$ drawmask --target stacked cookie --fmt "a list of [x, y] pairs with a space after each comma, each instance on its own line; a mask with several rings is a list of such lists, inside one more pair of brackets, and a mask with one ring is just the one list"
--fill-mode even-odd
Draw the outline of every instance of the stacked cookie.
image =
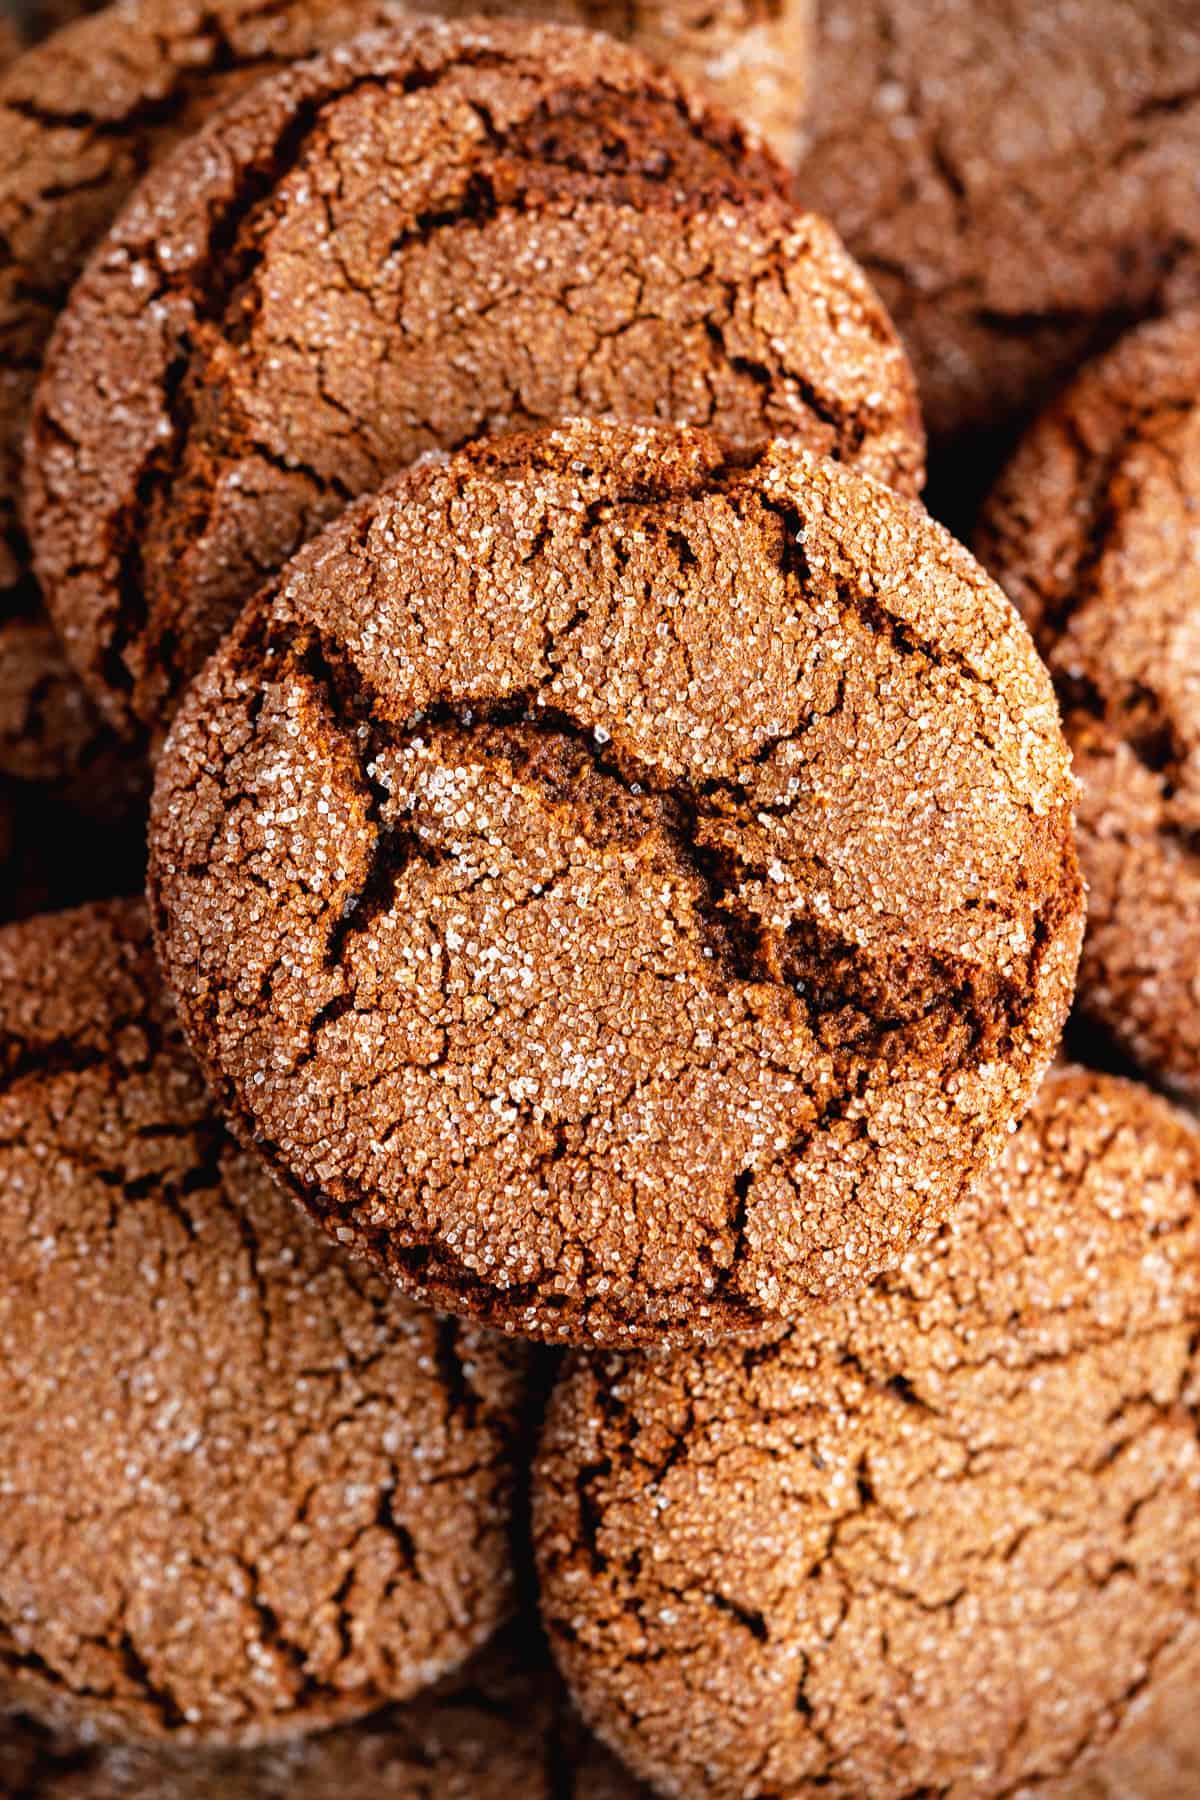
[[[1194, 1095], [1190, 778], [1191, 314], [1142, 328], [1035, 422], [978, 523], [979, 562], [924, 511], [923, 399], [948, 444], [906, 284], [899, 298], [923, 387], [877, 294], [828, 219], [803, 207], [821, 140], [796, 177], [749, 128], [630, 43], [564, 23], [409, 16], [393, 3], [127, 0], [22, 57], [0, 81], [3, 607], [0, 722], [11, 923], [0, 932], [0, 1341], [0, 1775], [15, 1795], [633, 1795], [1079, 1794], [1183, 1769], [1200, 1620], [1196, 1445], [1200, 1140], [1190, 1120], [1134, 1081], [1051, 1066], [1072, 1001], [1085, 926], [1070, 752], [1083, 782], [1079, 850], [1097, 902], [1084, 947], [1081, 1009], [1151, 1073]], [[664, 8], [595, 17], [732, 95], [794, 157], [803, 7], [765, 19]], [[836, 7], [821, 22], [817, 79], [846, 33]], [[67, 871], [36, 853], [32, 811]]]

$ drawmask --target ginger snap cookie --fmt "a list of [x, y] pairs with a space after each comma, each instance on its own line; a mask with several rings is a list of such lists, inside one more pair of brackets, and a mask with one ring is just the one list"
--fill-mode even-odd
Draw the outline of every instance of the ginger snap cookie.
[[[532, 1652], [508, 1634], [439, 1692], [384, 1711], [361, 1723], [278, 1745], [247, 1751], [125, 1747], [76, 1750], [38, 1738], [23, 1721], [8, 1728], [9, 1754], [24, 1780], [3, 1791], [27, 1800], [332, 1800], [560, 1800], [651, 1800], [647, 1790], [612, 1758], [583, 1727], [544, 1651]], [[0, 1774], [4, 1773], [5, 1730], [0, 1721]]]
[[252, 603], [186, 697], [159, 764], [152, 814], [150, 879], [160, 951], [192, 1043], [239, 1129], [326, 1228], [420, 1297], [529, 1335], [623, 1343], [745, 1331], [865, 1280], [934, 1223], [996, 1151], [1050, 1059], [1069, 1001], [1082, 925], [1068, 766], [1050, 683], [1015, 612], [967, 554], [911, 501], [788, 441], [733, 455], [700, 430], [581, 423], [486, 444], [411, 471], [347, 512]]
[[1200, 528], [1200, 311], [1139, 328], [1082, 373], [1029, 432], [984, 507], [977, 536], [978, 553], [1024, 615], [1056, 682], [1081, 787], [1078, 842], [1090, 899], [1077, 1005], [1131, 1059], [1191, 1098], [1200, 1100]]
[[1200, 15], [1192, 0], [1106, 0], [1103, 5], [1047, 6], [1035, 0], [820, 0], [806, 150], [797, 173], [797, 194], [832, 219], [890, 307], [917, 370], [927, 427], [936, 446], [979, 438], [978, 453], [988, 455], [1087, 357], [1106, 346], [1124, 326], [1200, 289]]
[[534, 1531], [544, 1618], [565, 1675], [592, 1726], [664, 1796], [896, 1796], [926, 1793], [1001, 1796], [1040, 1790], [1102, 1752], [1147, 1691], [1169, 1680], [1200, 1641], [1199, 1437], [1200, 1133], [1188, 1117], [1135, 1084], [1071, 1069], [1052, 1073], [1003, 1157], [938, 1234], [863, 1292], [816, 1310], [765, 1347], [572, 1358], [552, 1398], [534, 1477]]
[[417, 1691], [466, 1659], [511, 1607], [510, 1507], [524, 1383], [515, 1346], [411, 1306], [384, 1283], [339, 1257], [224, 1131], [159, 999], [142, 905], [126, 902], [45, 916], [0, 932], [0, 1186], [3, 1190], [0, 1354], [0, 1702], [77, 1732], [122, 1738], [252, 1742], [333, 1724]]
[[282, 65], [395, 17], [397, 11], [373, 0], [133, 0], [70, 24], [0, 73], [0, 771], [40, 782], [86, 780], [99, 757], [112, 759], [113, 749], [44, 614], [18, 513], [19, 469], [31, 395], [49, 331], [88, 253], [149, 165], [235, 93]]
[[[104, 735], [40, 603], [16, 506], [19, 463], [31, 395], [45, 341], [87, 254], [149, 165], [237, 91], [284, 64], [395, 18], [406, 8], [378, 0], [278, 0], [128, 0], [118, 9], [78, 22], [26, 56], [0, 85], [0, 671], [0, 771], [42, 781], [73, 778], [93, 765]], [[701, 84], [782, 144], [791, 141], [807, 59], [811, 8], [806, 0], [764, 8], [755, 0], [699, 8], [658, 0], [618, 8], [608, 0], [530, 0], [523, 5], [445, 0], [438, 13], [519, 12], [571, 18], [628, 38]]]
[[221, 115], [148, 178], [73, 293], [49, 350], [30, 437], [28, 509], [39, 574], [73, 660], [118, 729], [156, 739], [184, 686], [256, 584], [352, 498], [416, 459], [490, 432], [578, 413], [700, 421], [739, 445], [782, 433], [911, 488], [921, 481], [921, 436], [910, 372], [883, 310], [824, 222], [794, 212], [776, 190], [783, 173], [726, 118], [689, 99], [669, 75], [600, 35], [508, 20], [493, 25], [416, 22], [288, 70]]

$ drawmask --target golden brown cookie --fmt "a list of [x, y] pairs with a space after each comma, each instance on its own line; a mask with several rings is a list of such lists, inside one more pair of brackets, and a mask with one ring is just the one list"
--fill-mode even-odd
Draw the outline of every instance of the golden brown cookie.
[[1200, 15], [1193, 0], [1106, 0], [1075, 6], [1046, 5], [1043, 0], [820, 0], [806, 154], [796, 175], [799, 199], [831, 217], [891, 308], [916, 367], [931, 440], [940, 447], [977, 437], [991, 456], [1070, 371], [1127, 325], [1200, 286]]
[[378, 0], [134, 0], [68, 26], [0, 74], [0, 771], [30, 780], [85, 784], [98, 759], [114, 761], [114, 750], [45, 617], [17, 511], [21, 446], [36, 374], [49, 331], [87, 255], [149, 164], [235, 93], [282, 64], [396, 16]]
[[336, 1723], [422, 1689], [477, 1649], [508, 1611], [512, 1600], [510, 1507], [522, 1398], [521, 1359], [504, 1342], [417, 1308], [334, 1252], [224, 1131], [159, 999], [142, 906], [129, 901], [43, 917], [0, 931], [0, 1482], [0, 1699], [66, 1729], [119, 1738], [254, 1742]]
[[0, 1725], [0, 1780], [12, 1765], [12, 1782], [0, 1791], [23, 1800], [371, 1800], [649, 1800], [648, 1792], [587, 1734], [543, 1652], [507, 1635], [438, 1693], [380, 1713], [364, 1722], [285, 1744], [249, 1751], [125, 1747], [85, 1751], [49, 1741], [23, 1720]]
[[1130, 332], [1107, 356], [1088, 366], [1028, 434], [985, 505], [977, 537], [979, 555], [1021, 610], [1056, 681], [1081, 787], [1078, 842], [1090, 897], [1078, 998], [1081, 1013], [1136, 1062], [1192, 1099], [1200, 1099], [1200, 528], [1200, 311]]
[[190, 1036], [229, 1113], [324, 1226], [419, 1296], [529, 1335], [626, 1343], [747, 1331], [864, 1281], [940, 1217], [1003, 1141], [1052, 1055], [1071, 991], [1083, 919], [1070, 816], [1073, 793], [1050, 684], [1014, 611], [963, 550], [910, 501], [788, 441], [731, 457], [702, 431], [579, 423], [486, 444], [415, 470], [349, 510], [253, 603], [186, 697], [159, 766], [152, 819], [152, 883], [160, 948]]
[[[87, 252], [107, 228], [135, 181], [156, 158], [240, 89], [275, 68], [400, 14], [403, 5], [366, 0], [126, 0], [121, 9], [71, 25], [21, 61], [0, 85], [0, 669], [0, 771], [44, 782], [76, 778], [112, 749], [42, 610], [16, 508], [18, 465], [32, 389], [46, 337]], [[757, 0], [726, 0], [718, 8], [655, 0], [619, 7], [608, 0], [447, 1], [433, 11], [457, 15], [501, 11], [570, 18], [629, 38], [701, 84], [768, 135], [790, 143], [808, 63], [810, 0], [790, 0], [765, 10]], [[64, 22], [71, 9], [65, 4], [38, 12], [39, 32]], [[0, 36], [0, 65], [9, 40]]]
[[287, 71], [219, 117], [148, 179], [73, 293], [48, 353], [30, 439], [28, 510], [39, 575], [72, 657], [118, 729], [156, 736], [187, 682], [258, 582], [353, 497], [419, 457], [491, 432], [575, 413], [696, 420], [741, 445], [781, 432], [911, 488], [921, 480], [921, 436], [910, 373], [884, 312], [827, 225], [781, 199], [777, 166], [640, 56], [597, 35], [509, 21], [454, 26], [420, 21]]
[[553, 1397], [535, 1473], [534, 1529], [544, 1617], [562, 1667], [591, 1725], [664, 1795], [782, 1800], [811, 1793], [890, 1800], [919, 1793], [1001, 1796], [1033, 1791], [1099, 1755], [1149, 1688], [1168, 1678], [1200, 1636], [1200, 1436], [1200, 1135], [1190, 1119], [1134, 1084], [1073, 1069], [1053, 1072], [1001, 1161], [935, 1238], [858, 1296], [829, 1303], [763, 1348], [573, 1359]]

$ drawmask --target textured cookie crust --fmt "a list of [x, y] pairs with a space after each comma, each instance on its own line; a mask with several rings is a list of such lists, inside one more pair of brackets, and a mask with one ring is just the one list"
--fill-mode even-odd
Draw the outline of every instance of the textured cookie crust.
[[1050, 1058], [1069, 999], [1082, 921], [1066, 757], [1049, 682], [1015, 613], [970, 558], [910, 501], [787, 442], [725, 461], [717, 439], [699, 431], [580, 424], [485, 445], [411, 472], [349, 511], [253, 604], [187, 695], [158, 768], [150, 840], [158, 939], [188, 1033], [232, 1116], [325, 1226], [419, 1295], [528, 1334], [623, 1342], [747, 1330], [868, 1277], [939, 1217], [998, 1147]]
[[522, 1394], [520, 1358], [503, 1342], [416, 1308], [333, 1252], [214, 1120], [199, 1077], [160, 1008], [142, 906], [121, 903], [45, 917], [0, 932], [0, 1183], [6, 1198], [0, 1222], [0, 1694], [53, 1724], [106, 1736], [251, 1742], [349, 1718], [426, 1686], [481, 1645], [511, 1604], [510, 1489]]
[[238, 90], [297, 56], [304, 56], [396, 15], [378, 0], [137, 0], [75, 23], [25, 55], [0, 75], [0, 771], [46, 782], [85, 776], [112, 747], [45, 617], [18, 515], [20, 458], [32, 391], [50, 329], [88, 253], [150, 163]]
[[806, 155], [796, 177], [799, 198], [833, 219], [892, 311], [917, 369], [927, 427], [935, 444], [978, 430], [1002, 441], [1005, 428], [1022, 422], [1085, 357], [1106, 346], [1125, 325], [1200, 288], [1200, 18], [1193, 0], [1104, 0], [1103, 4], [1046, 5], [1043, 0], [820, 0]]
[[351, 499], [430, 450], [453, 448], [483, 433], [577, 413], [709, 423], [737, 444], [784, 433], [910, 488], [919, 484], [923, 450], [911, 374], [882, 308], [827, 224], [793, 211], [776, 190], [783, 173], [727, 119], [690, 100], [668, 75], [611, 40], [557, 26], [415, 22], [283, 73], [203, 131], [145, 182], [72, 295], [49, 350], [30, 437], [28, 512], [39, 574], [71, 655], [119, 730], [160, 732], [177, 696], [254, 586]]
[[248, 1751], [189, 1751], [126, 1747], [76, 1751], [48, 1741], [22, 1721], [0, 1724], [0, 1778], [12, 1769], [12, 1783], [1, 1790], [12, 1800], [634, 1800], [649, 1800], [649, 1794], [585, 1730], [542, 1651], [535, 1662], [506, 1636], [442, 1692], [381, 1713], [363, 1723], [278, 1746]]
[[1175, 1666], [1181, 1644], [1198, 1636], [1200, 1409], [1200, 1134], [1187, 1118], [1138, 1086], [1072, 1069], [1053, 1072], [1003, 1158], [937, 1237], [864, 1292], [818, 1310], [767, 1348], [573, 1359], [552, 1399], [535, 1473], [534, 1528], [543, 1610], [554, 1648], [590, 1724], [667, 1796], [795, 1796], [1014, 1795], [1061, 1777], [1102, 1749], [1146, 1687]]
[[1079, 813], [1079, 850], [1090, 894], [1078, 999], [1081, 1011], [1132, 1059], [1193, 1099], [1200, 1098], [1200, 527], [1200, 313], [1194, 311], [1138, 329], [1085, 371], [1030, 431], [985, 505], [977, 536], [978, 553], [1021, 610], [1055, 679], [1082, 789]]
[[[17, 511], [19, 463], [32, 390], [49, 330], [86, 256], [149, 164], [248, 83], [288, 62], [387, 22], [407, 9], [381, 0], [126, 0], [119, 10], [79, 22], [24, 58], [0, 85], [0, 672], [0, 771], [42, 781], [73, 777], [93, 766], [104, 735], [41, 605]], [[572, 19], [629, 39], [703, 86], [791, 154], [808, 63], [811, 32], [811, 0], [724, 0], [718, 5], [645, 0], [618, 6], [608, 0], [448, 1], [432, 9], [448, 16], [502, 11]], [[0, 68], [19, 48], [15, 29], [0, 14]], [[72, 9], [64, 2], [37, 14], [39, 28], [62, 23]]]

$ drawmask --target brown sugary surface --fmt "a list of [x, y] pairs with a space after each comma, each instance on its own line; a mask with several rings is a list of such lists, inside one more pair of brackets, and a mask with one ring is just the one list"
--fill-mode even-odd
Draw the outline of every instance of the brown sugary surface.
[[1200, 15], [1191, 0], [819, 0], [806, 154], [796, 174], [799, 200], [830, 216], [881, 291], [917, 368], [927, 426], [935, 445], [974, 431], [997, 436], [1025, 419], [1086, 356], [1108, 344], [1124, 325], [1200, 289]]
[[746, 1330], [866, 1279], [937, 1219], [996, 1151], [1052, 1055], [1070, 993], [1082, 921], [1067, 766], [1049, 682], [1015, 613], [963, 550], [910, 501], [787, 442], [726, 461], [716, 438], [698, 431], [582, 424], [496, 442], [412, 471], [348, 512], [251, 607], [187, 696], [160, 762], [150, 833], [156, 932], [188, 1033], [239, 1125], [327, 1228], [418, 1294], [527, 1334], [622, 1343]]
[[[21, 449], [36, 375], [51, 327], [85, 258], [149, 164], [200, 123], [220, 102], [297, 55], [306, 55], [395, 15], [379, 0], [137, 0], [78, 21], [28, 52], [0, 75], [0, 770], [28, 779], [69, 782], [115, 751], [45, 617], [17, 510]], [[65, 22], [41, 16], [41, 27]]]
[[1030, 431], [984, 507], [977, 537], [979, 554], [1024, 614], [1057, 683], [1081, 787], [1079, 852], [1091, 893], [1079, 991], [1079, 1006], [1128, 1056], [1193, 1099], [1200, 1098], [1200, 402], [1200, 313], [1192, 311], [1136, 330], [1082, 373]]
[[49, 350], [30, 435], [28, 514], [41, 581], [72, 658], [120, 730], [159, 733], [181, 689], [256, 584], [351, 499], [422, 455], [501, 429], [581, 413], [708, 422], [737, 444], [784, 432], [913, 489], [921, 480], [921, 437], [910, 373], [884, 312], [828, 226], [781, 199], [782, 172], [727, 119], [688, 99], [670, 76], [608, 39], [556, 26], [425, 21], [292, 68], [216, 119], [144, 184], [71, 297]]
[[[109, 225], [141, 173], [239, 89], [285, 63], [401, 15], [397, 0], [129, 0], [117, 10], [67, 26], [75, 7], [40, 8], [37, 33], [67, 24], [51, 43], [28, 54], [0, 85], [0, 672], [0, 770], [36, 780], [68, 779], [91, 766], [106, 736], [44, 616], [16, 509], [19, 463], [32, 390], [46, 338], [85, 256]], [[760, 0], [725, 0], [718, 6], [651, 0], [619, 7], [606, 0], [534, 0], [522, 5], [450, 0], [436, 10], [449, 16], [501, 10], [574, 20], [629, 38], [723, 100], [733, 111], [785, 146], [793, 142], [807, 69], [811, 30], [811, 0], [764, 6]], [[19, 48], [15, 29], [0, 15], [0, 66]]]
[[1071, 1069], [1053, 1072], [1003, 1158], [937, 1237], [860, 1295], [828, 1304], [764, 1348], [574, 1358], [553, 1397], [535, 1470], [534, 1529], [543, 1611], [554, 1649], [590, 1724], [665, 1795], [784, 1798], [803, 1794], [982, 1797], [1041, 1791], [1097, 1755], [1199, 1635], [1200, 1407], [1200, 1136], [1190, 1120], [1136, 1085]]
[[368, 1721], [291, 1743], [248, 1751], [190, 1751], [125, 1747], [83, 1751], [45, 1740], [23, 1721], [0, 1722], [0, 1778], [11, 1770], [8, 1800], [532, 1800], [649, 1800], [647, 1791], [586, 1732], [542, 1652], [536, 1656], [506, 1637], [439, 1693], [378, 1714]]
[[220, 1126], [159, 999], [142, 905], [130, 902], [47, 916], [0, 931], [0, 1188], [0, 1680], [3, 1699], [66, 1729], [120, 1737], [249, 1743], [352, 1717], [420, 1690], [478, 1648], [511, 1605], [510, 1487], [522, 1397], [521, 1358], [500, 1340], [410, 1306], [383, 1283], [340, 1259]]

